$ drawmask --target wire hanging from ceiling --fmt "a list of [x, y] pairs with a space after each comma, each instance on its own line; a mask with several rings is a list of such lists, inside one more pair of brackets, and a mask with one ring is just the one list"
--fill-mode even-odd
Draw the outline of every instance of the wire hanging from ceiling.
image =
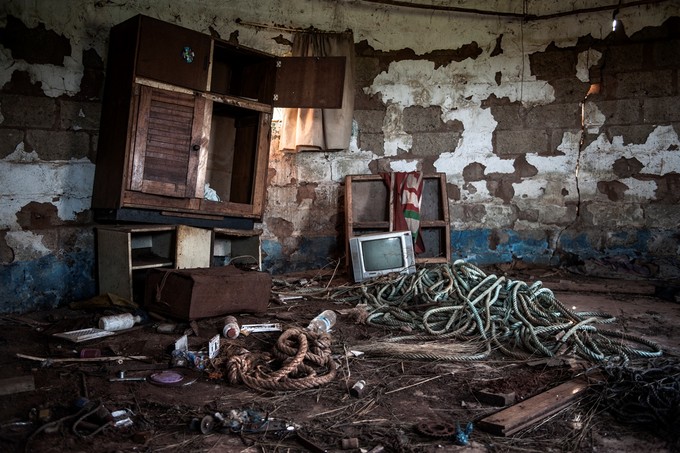
[[586, 13], [591, 13], [646, 5], [662, 3], [675, 0], [639, 0], [627, 3], [620, 2], [613, 4], [587, 8], [583, 8], [549, 14], [539, 15], [536, 14], [530, 15], [526, 10], [521, 13], [509, 11], [496, 11], [446, 5], [430, 4], [399, 0], [358, 0], [362, 2], [378, 4], [386, 6], [402, 7], [406, 8], [423, 9], [446, 12], [454, 12], [481, 15], [487, 15], [513, 18], [523, 20], [542, 20]]

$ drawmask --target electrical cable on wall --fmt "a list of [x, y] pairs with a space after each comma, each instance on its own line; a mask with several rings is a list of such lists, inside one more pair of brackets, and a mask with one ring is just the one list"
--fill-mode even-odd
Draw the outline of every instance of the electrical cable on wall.
[[[581, 115], [580, 124], [580, 133], [579, 142], [574, 172], [574, 179], [577, 196], [576, 205], [576, 211], [573, 220], [566, 226], [559, 231], [555, 239], [551, 256], [553, 259], [559, 248], [560, 240], [565, 231], [574, 226], [580, 219], [582, 199], [581, 195], [579, 174], [581, 165], [581, 160], [584, 149], [587, 130], [586, 106], [588, 99], [591, 95], [599, 94], [602, 87], [602, 77], [606, 64], [610, 49], [610, 43], [605, 39], [606, 45], [604, 49], [600, 66], [598, 72], [598, 80], [591, 82], [589, 89], [580, 103], [580, 111]], [[616, 33], [616, 28], [619, 22], [617, 18], [619, 11], [622, 6], [622, 0], [619, 0], [618, 6], [614, 11], [612, 15], [612, 33]], [[586, 67], [590, 69], [590, 47], [586, 56]]]

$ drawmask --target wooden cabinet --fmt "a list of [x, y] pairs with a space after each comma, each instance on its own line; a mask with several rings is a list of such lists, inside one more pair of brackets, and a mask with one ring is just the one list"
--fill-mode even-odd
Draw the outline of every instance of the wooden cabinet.
[[177, 269], [210, 267], [212, 252], [210, 248], [212, 230], [177, 225], [138, 225], [136, 226], [97, 226], [97, 266], [99, 289], [100, 294], [110, 293], [139, 303], [144, 292], [144, 283], [147, 270], [155, 268], [170, 268]]
[[[380, 175], [348, 175], [345, 180], [345, 213], [346, 261], [349, 266], [349, 238], [365, 234], [390, 231], [390, 227], [393, 223], [393, 211], [390, 205], [388, 188]], [[423, 180], [423, 188], [420, 209], [420, 233], [425, 246], [425, 252], [416, 255], [416, 263], [420, 264], [433, 263], [444, 263], [450, 261], [450, 227], [445, 174], [440, 173], [432, 175], [424, 175]]]
[[253, 222], [261, 218], [264, 207], [272, 111], [274, 105], [284, 107], [337, 107], [341, 105], [345, 57], [281, 59], [265, 53], [235, 45], [204, 34], [140, 15], [118, 25], [111, 30], [92, 204], [96, 219], [100, 221], [132, 221], [164, 223], [181, 223], [177, 219], [193, 219], [193, 226], [252, 229]]

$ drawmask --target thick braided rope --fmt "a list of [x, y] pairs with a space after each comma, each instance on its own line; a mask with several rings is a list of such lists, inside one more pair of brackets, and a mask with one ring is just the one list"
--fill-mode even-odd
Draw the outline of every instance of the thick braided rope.
[[230, 357], [227, 365], [229, 382], [233, 384], [242, 383], [251, 388], [259, 390], [301, 390], [315, 387], [328, 383], [335, 378], [337, 371], [335, 363], [332, 359], [330, 347], [331, 341], [329, 334], [316, 334], [300, 328], [292, 328], [285, 331], [279, 338], [272, 354], [280, 364], [279, 368], [274, 370], [262, 363], [256, 366], [254, 364], [256, 357], [251, 354], [237, 355]]
[[[354, 293], [349, 295], [345, 287], [342, 291], [343, 299], [358, 299], [369, 308], [366, 323], [396, 330], [416, 330], [424, 333], [393, 338], [387, 341], [400, 341], [430, 338], [450, 338], [462, 341], [480, 341], [485, 344], [485, 352], [469, 355], [436, 356], [441, 360], [482, 360], [494, 349], [506, 355], [522, 359], [538, 356], [552, 356], [570, 352], [592, 361], [603, 361], [617, 356], [627, 361], [630, 357], [657, 357], [663, 354], [659, 345], [645, 339], [626, 334], [597, 329], [596, 324], [614, 323], [615, 317], [599, 312], [574, 312], [566, 307], [540, 281], [532, 284], [487, 274], [473, 265], [460, 260], [453, 263], [419, 268], [415, 274], [401, 276], [395, 280], [377, 279], [355, 288]], [[649, 349], [632, 348], [630, 342], [639, 344]]]

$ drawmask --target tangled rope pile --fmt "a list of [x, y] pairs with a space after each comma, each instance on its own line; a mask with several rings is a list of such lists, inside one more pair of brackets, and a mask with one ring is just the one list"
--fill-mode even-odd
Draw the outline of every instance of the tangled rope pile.
[[256, 355], [244, 350], [230, 356], [227, 362], [227, 377], [230, 384], [242, 383], [251, 388], [259, 390], [298, 390], [316, 387], [327, 383], [333, 380], [337, 371], [335, 363], [331, 356], [331, 337], [327, 334], [320, 334], [299, 328], [292, 328], [283, 332], [271, 354], [274, 360], [268, 355]]
[[[450, 356], [445, 359], [466, 361], [486, 359], [494, 348], [509, 356], [522, 359], [539, 356], [552, 357], [559, 354], [575, 354], [590, 361], [599, 362], [616, 357], [626, 362], [632, 357], [659, 357], [662, 353], [661, 348], [653, 342], [620, 332], [599, 329], [594, 325], [612, 323], [615, 318], [603, 312], [574, 312], [565, 307], [548, 288], [543, 288], [540, 281], [530, 285], [524, 282], [486, 274], [474, 265], [458, 260], [457, 262], [419, 268], [416, 273], [390, 281], [378, 279], [358, 287], [337, 289], [329, 298], [365, 304], [368, 312], [367, 323], [397, 330], [420, 331], [424, 333], [393, 338], [388, 341], [401, 341], [417, 339], [447, 338], [465, 341], [481, 341], [484, 350], [478, 353]], [[633, 348], [630, 343], [644, 344], [648, 349]]]
[[676, 452], [680, 446], [680, 433], [676, 430], [680, 424], [680, 359], [657, 358], [643, 363], [632, 363], [622, 366], [618, 364], [606, 364], [601, 367], [604, 380], [593, 385], [591, 394], [598, 404], [604, 404], [606, 410], [610, 411], [616, 419], [624, 423], [652, 429], [672, 444]]

